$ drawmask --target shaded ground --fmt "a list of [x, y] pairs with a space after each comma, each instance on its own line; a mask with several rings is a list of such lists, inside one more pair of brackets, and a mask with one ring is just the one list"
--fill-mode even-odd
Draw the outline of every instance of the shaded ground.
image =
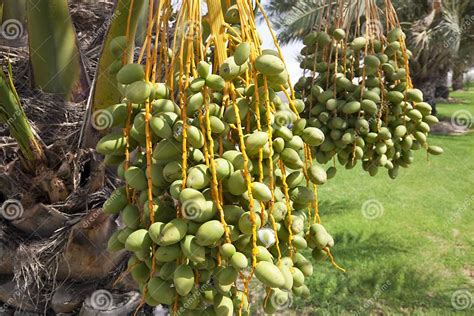
[[454, 124], [450, 121], [447, 121], [443, 120], [431, 128], [431, 133], [433, 134], [450, 135], [460, 135], [468, 133], [471, 130], [465, 126], [461, 126]]
[[474, 126], [474, 87], [471, 87], [471, 89], [466, 91], [465, 90], [452, 93], [449, 100], [440, 100], [438, 107], [440, 123], [437, 125], [432, 127], [432, 134], [458, 135], [468, 133]]

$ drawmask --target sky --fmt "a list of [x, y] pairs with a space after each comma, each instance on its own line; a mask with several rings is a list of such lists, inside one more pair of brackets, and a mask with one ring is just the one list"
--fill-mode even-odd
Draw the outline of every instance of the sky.
[[[292, 84], [296, 83], [297, 80], [301, 77], [302, 73], [302, 69], [300, 69], [299, 64], [296, 59], [303, 45], [301, 41], [298, 41], [285, 46], [280, 46], [283, 56], [284, 56], [288, 71], [289, 72]], [[275, 49], [271, 34], [265, 22], [258, 24], [257, 29], [263, 41], [263, 48], [268, 48]], [[259, 2], [264, 6], [270, 1], [268, 0], [263, 0]], [[277, 32], [274, 33], [277, 35]]]

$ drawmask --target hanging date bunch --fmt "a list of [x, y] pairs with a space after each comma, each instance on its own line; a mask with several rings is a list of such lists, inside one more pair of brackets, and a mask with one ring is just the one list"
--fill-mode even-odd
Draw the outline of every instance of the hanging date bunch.
[[[309, 117], [308, 124], [321, 129], [326, 137], [323, 143], [314, 149], [315, 157], [320, 164], [334, 160], [334, 166], [328, 169], [328, 178], [336, 174], [336, 158], [346, 169], [351, 169], [361, 160], [363, 169], [373, 176], [382, 168], [387, 169], [390, 178], [396, 178], [400, 167], [408, 167], [414, 160], [413, 150], [425, 149], [431, 155], [440, 155], [443, 151], [439, 146], [429, 146], [427, 138], [431, 126], [439, 121], [431, 113], [431, 106], [423, 100], [422, 92], [412, 86], [409, 71], [409, 61], [411, 53], [405, 46], [405, 35], [400, 26], [394, 9], [389, 0], [385, 2], [385, 8], [378, 8], [374, 0], [352, 1], [348, 6], [345, 1], [338, 1], [336, 5], [329, 3], [316, 31], [309, 34], [304, 38], [303, 59], [300, 66], [305, 70], [305, 74], [296, 84], [297, 95], [304, 99]], [[361, 16], [354, 16], [362, 11], [365, 22], [361, 24]]]
[[[316, 260], [328, 259], [337, 267], [329, 249], [335, 243], [320, 221], [317, 206], [316, 185], [326, 182], [325, 170], [313, 163], [311, 152], [325, 141], [323, 132], [299, 116], [306, 109], [303, 101], [295, 98], [281, 53], [276, 43], [276, 50], [263, 50], [256, 28], [252, 1], [223, 1], [209, 0], [206, 7], [199, 1], [183, 1], [175, 16], [169, 1], [160, 1], [157, 9], [151, 0], [147, 39], [137, 62], [123, 65], [117, 73], [117, 83], [123, 93], [123, 102], [107, 108], [114, 119], [114, 130], [99, 141], [96, 151], [105, 155], [107, 165], [117, 165], [117, 175], [125, 180], [126, 186], [116, 189], [104, 205], [104, 212], [120, 217], [123, 227], [113, 235], [109, 243], [109, 250], [125, 249], [133, 253], [127, 268], [143, 293], [143, 301], [152, 306], [167, 304], [173, 314], [228, 315], [249, 315], [251, 298], [249, 283], [254, 277], [266, 287], [266, 294], [263, 306], [266, 313], [274, 313], [291, 300], [292, 295], [306, 296], [310, 293], [303, 281], [313, 273], [312, 263], [300, 252], [310, 248]], [[119, 52], [124, 37], [115, 38], [114, 50]], [[167, 31], [172, 22], [175, 30], [172, 41], [168, 39]]]

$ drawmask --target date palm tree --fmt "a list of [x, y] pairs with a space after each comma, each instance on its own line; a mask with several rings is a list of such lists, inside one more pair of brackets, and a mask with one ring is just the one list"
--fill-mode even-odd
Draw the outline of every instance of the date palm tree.
[[[15, 309], [41, 313], [46, 312], [67, 313], [79, 307], [85, 297], [101, 286], [111, 285], [123, 269], [126, 252], [111, 252], [107, 251], [107, 240], [118, 228], [114, 219], [102, 213], [101, 206], [116, 184], [113, 177], [108, 177], [104, 165], [91, 148], [95, 147], [94, 135], [100, 134], [89, 121], [82, 132], [90, 136], [91, 142], [75, 142], [74, 146], [62, 140], [68, 135], [61, 135], [60, 126], [37, 125], [29, 119], [21, 93], [15, 89], [13, 73], [8, 50], [3, 50], [0, 55], [0, 109], [0, 137], [8, 134], [15, 140], [17, 153], [2, 151], [0, 162], [0, 275], [0, 306], [0, 314], [7, 313], [4, 306], [11, 306]], [[130, 25], [125, 60], [131, 59], [134, 51], [135, 33], [145, 1], [117, 0], [106, 25], [94, 25], [104, 29], [104, 39], [97, 48], [102, 50], [92, 85], [88, 82], [84, 63], [67, 0], [2, 0], [2, 21], [19, 22], [16, 26], [23, 32], [15, 34], [0, 33], [1, 44], [16, 46], [21, 35], [28, 32], [29, 70], [29, 80], [31, 89], [23, 90], [34, 104], [36, 111], [60, 113], [67, 119], [70, 114], [66, 109], [83, 105], [85, 99], [89, 99], [85, 119], [105, 105], [118, 101], [119, 95], [108, 70], [115, 59], [110, 58], [110, 42], [114, 37], [126, 35], [125, 26]], [[54, 141], [41, 137], [45, 130], [54, 135]], [[127, 286], [126, 280], [118, 283], [115, 287]], [[36, 104], [48, 104], [45, 108]], [[2, 32], [7, 28], [3, 24]]]

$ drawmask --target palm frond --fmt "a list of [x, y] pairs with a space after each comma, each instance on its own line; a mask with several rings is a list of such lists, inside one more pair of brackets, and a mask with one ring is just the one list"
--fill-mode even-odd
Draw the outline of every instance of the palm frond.
[[270, 19], [275, 18], [290, 11], [298, 1], [299, 0], [281, 0], [279, 1], [269, 1], [269, 3], [264, 6], [266, 14], [267, 14]]
[[0, 123], [5, 124], [8, 128], [12, 137], [17, 141], [25, 167], [33, 171], [36, 163], [45, 163], [45, 158], [42, 146], [39, 138], [34, 131], [21, 105], [19, 96], [13, 84], [11, 65], [8, 63], [8, 70], [6, 75], [0, 67]]
[[297, 0], [290, 10], [274, 19], [274, 26], [279, 32], [278, 38], [281, 42], [286, 44], [302, 38], [312, 30], [316, 26], [320, 23], [323, 16], [323, 11], [330, 5], [321, 0]]
[[[329, 2], [321, 0], [299, 0], [294, 2], [293, 6], [289, 9], [287, 8], [289, 1], [275, 1], [267, 7], [273, 15], [274, 26], [279, 32], [278, 38], [281, 43], [286, 44], [302, 38], [313, 30], [317, 29], [320, 25], [324, 26], [331, 23], [326, 19], [332, 19], [336, 14], [336, 10], [340, 10], [339, 3], [335, 1]], [[342, 2], [343, 7], [344, 27], [346, 27], [362, 17], [365, 13], [365, 1], [360, 0], [354, 1], [347, 0]], [[286, 9], [281, 9], [282, 6]]]
[[433, 11], [422, 19], [412, 24], [408, 37], [408, 43], [413, 53], [413, 62], [418, 63], [418, 68], [424, 73], [428, 72], [435, 65], [439, 68], [444, 68], [448, 69], [453, 60], [457, 55], [461, 41], [461, 33], [460, 21], [457, 12], [452, 12], [446, 9], [439, 12]]

